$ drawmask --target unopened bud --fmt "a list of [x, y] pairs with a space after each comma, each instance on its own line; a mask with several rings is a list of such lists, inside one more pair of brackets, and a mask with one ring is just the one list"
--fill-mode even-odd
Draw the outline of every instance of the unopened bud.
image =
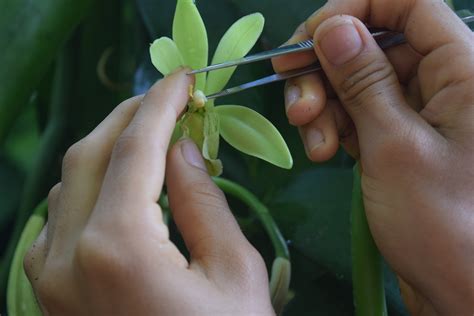
[[205, 94], [200, 90], [196, 90], [193, 95], [193, 101], [196, 107], [197, 108], [203, 108], [208, 100]]

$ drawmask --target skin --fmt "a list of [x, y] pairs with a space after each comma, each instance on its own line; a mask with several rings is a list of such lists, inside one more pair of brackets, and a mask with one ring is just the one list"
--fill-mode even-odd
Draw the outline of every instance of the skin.
[[[330, 159], [336, 152], [340, 142], [349, 153], [362, 161], [362, 185], [365, 207], [371, 231], [378, 246], [385, 258], [400, 276], [401, 289], [412, 315], [474, 315], [474, 309], [474, 159], [474, 35], [441, 0], [331, 0], [301, 25], [288, 42], [292, 43], [310, 38], [316, 40], [315, 52], [283, 57], [273, 61], [274, 69], [281, 71], [302, 67], [320, 60], [325, 74], [313, 74], [287, 82], [286, 90], [286, 105], [289, 122], [299, 128], [309, 158], [316, 162]], [[382, 52], [369, 33], [363, 22], [376, 27], [384, 27], [404, 33], [409, 43]]]
[[[203, 160], [195, 144], [187, 138], [179, 141], [168, 151], [168, 146], [177, 117], [184, 109], [188, 99], [187, 87], [194, 82], [184, 69], [155, 84], [146, 95], [133, 98], [119, 105], [92, 133], [69, 149], [63, 161], [62, 181], [50, 191], [48, 205], [48, 223], [25, 258], [25, 269], [45, 315], [272, 315], [266, 268], [261, 256], [243, 235], [227, 204], [224, 195], [215, 185], [207, 173]], [[169, 239], [168, 227], [163, 223], [161, 210], [157, 203], [164, 182], [165, 172], [167, 189], [174, 219], [190, 253], [190, 260], [186, 259]]]
[[[378, 247], [400, 277], [401, 290], [412, 315], [472, 315], [474, 311], [474, 133], [474, 41], [472, 33], [440, 0], [341, 0], [331, 1], [302, 24], [289, 42], [315, 37], [315, 52], [273, 60], [276, 71], [302, 67], [319, 59], [326, 75], [310, 75], [289, 81], [286, 90], [288, 121], [299, 128], [310, 160], [321, 161], [332, 158], [341, 142], [348, 152], [362, 161], [362, 185], [368, 221]], [[261, 257], [243, 236], [229, 209], [224, 196], [207, 175], [202, 158], [193, 143], [184, 138], [166, 153], [173, 127], [187, 100], [187, 88], [193, 79], [180, 71], [155, 84], [147, 94], [125, 101], [87, 137], [71, 147], [63, 162], [62, 182], [52, 189], [49, 198], [49, 222], [25, 259], [25, 269], [46, 315], [139, 315], [274, 315], [269, 298], [267, 272]], [[165, 174], [173, 216], [190, 252], [190, 259], [186, 259], [170, 240], [157, 201], [162, 188]], [[409, 43], [382, 53], [361, 21], [405, 33]]]

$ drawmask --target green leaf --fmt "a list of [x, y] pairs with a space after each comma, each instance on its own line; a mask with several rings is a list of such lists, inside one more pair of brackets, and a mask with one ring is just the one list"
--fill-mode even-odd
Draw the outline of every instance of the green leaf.
[[89, 0], [80, 1], [70, 0], [61, 1], [51, 0], [36, 1], [24, 0], [9, 0], [2, 1], [0, 13], [0, 46], [1, 50], [0, 59], [0, 83], [0, 143], [4, 140], [7, 134], [14, 123], [16, 118], [51, 65], [65, 41], [89, 10], [93, 1]]
[[150, 54], [152, 62], [159, 72], [165, 76], [169, 74], [179, 67], [184, 64], [183, 59], [179, 50], [174, 41], [169, 38], [165, 37], [161, 37], [153, 42], [153, 43], [150, 47]]
[[23, 259], [28, 250], [31, 246], [42, 230], [46, 220], [47, 206], [46, 199], [38, 206], [28, 221], [21, 235], [21, 237], [17, 246], [11, 267], [10, 272], [7, 293], [7, 299], [8, 313], [11, 315], [42, 315], [42, 314], [37, 304], [33, 290], [23, 268]]
[[[182, 55], [184, 64], [194, 69], [198, 69], [207, 66], [208, 58], [208, 41], [206, 29], [198, 10], [195, 5], [193, 0], [178, 0], [173, 25], [173, 39]], [[196, 77], [195, 90], [204, 90], [206, 78], [204, 74], [198, 74]]]
[[[232, 25], [222, 38], [217, 48], [211, 64], [220, 63], [244, 57], [251, 49], [255, 44], [263, 31], [264, 21], [264, 17], [259, 13], [248, 15], [240, 19]], [[207, 79], [206, 94], [213, 94], [223, 89], [236, 69], [235, 67], [228, 68], [210, 72]]]
[[267, 119], [257, 112], [243, 106], [229, 105], [224, 106], [219, 106], [214, 109], [219, 116], [220, 124], [220, 132], [223, 138], [231, 145], [237, 149], [245, 153], [262, 159], [282, 168], [289, 169], [293, 166], [293, 161], [289, 150], [283, 138], [276, 128]]
[[192, 113], [186, 113], [181, 120], [181, 127], [183, 131], [183, 136], [191, 138], [201, 150], [203, 145], [204, 139], [204, 115], [200, 112], [194, 112]]

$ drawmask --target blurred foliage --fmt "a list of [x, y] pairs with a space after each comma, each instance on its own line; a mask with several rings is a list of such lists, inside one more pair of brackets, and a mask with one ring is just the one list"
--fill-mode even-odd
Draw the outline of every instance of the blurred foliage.
[[[175, 0], [108, 0], [56, 1], [4, 0], [0, 14], [0, 139], [0, 247], [2, 255], [0, 275], [0, 314], [4, 312], [4, 289], [12, 250], [27, 219], [38, 202], [44, 198], [52, 185], [60, 180], [61, 158], [68, 147], [92, 130], [118, 103], [133, 94], [145, 92], [159, 77], [148, 56], [148, 46], [157, 36], [170, 36]], [[280, 169], [262, 161], [239, 153], [223, 143], [220, 156], [224, 164], [224, 176], [250, 189], [267, 205], [288, 242], [293, 263], [293, 278], [291, 286], [294, 297], [285, 310], [285, 315], [351, 315], [353, 311], [351, 279], [350, 228], [350, 209], [353, 161], [341, 151], [328, 163], [311, 165], [306, 158], [296, 129], [288, 124], [284, 114], [283, 97], [283, 84], [273, 84], [220, 100], [216, 103], [241, 104], [253, 108], [271, 120], [284, 136], [296, 162], [292, 171]], [[253, 50], [258, 51], [278, 46], [290, 36], [295, 28], [324, 2], [320, 0], [302, 0], [290, 2], [281, 0], [199, 0], [198, 5], [209, 32], [210, 52], [214, 51], [225, 30], [241, 16], [259, 11], [267, 18], [264, 34]], [[243, 205], [231, 199], [231, 204], [246, 234], [271, 265], [273, 257], [271, 245], [256, 218], [251, 217]], [[385, 286], [389, 315], [406, 315], [393, 273], [385, 266]], [[239, 68], [229, 85], [245, 82], [273, 72], [269, 61]], [[472, 0], [454, 0], [455, 8], [472, 8]]]

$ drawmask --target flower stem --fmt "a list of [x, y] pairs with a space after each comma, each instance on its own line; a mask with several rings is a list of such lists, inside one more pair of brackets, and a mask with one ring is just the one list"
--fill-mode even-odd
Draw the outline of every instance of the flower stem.
[[289, 260], [289, 253], [287, 245], [277, 225], [271, 216], [267, 207], [259, 201], [259, 199], [249, 191], [243, 187], [229, 180], [215, 177], [213, 179], [217, 186], [225, 192], [239, 199], [243, 202], [248, 205], [261, 222], [271, 241], [274, 248], [276, 257], [281, 257]]
[[382, 263], [382, 259], [370, 231], [365, 212], [361, 187], [361, 172], [360, 163], [357, 163], [354, 168], [354, 177], [352, 197], [352, 212], [351, 217], [352, 241], [352, 272], [355, 310], [355, 314], [359, 316], [374, 316], [387, 315]]

